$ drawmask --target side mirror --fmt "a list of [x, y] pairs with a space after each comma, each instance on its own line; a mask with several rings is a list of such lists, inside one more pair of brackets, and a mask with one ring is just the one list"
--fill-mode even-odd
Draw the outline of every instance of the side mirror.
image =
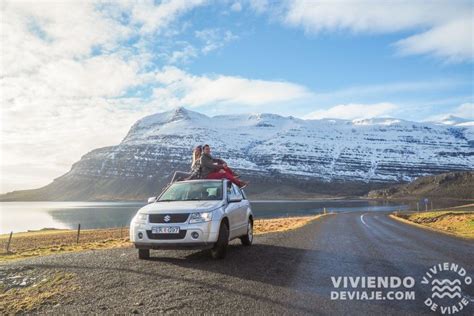
[[149, 197], [148, 200], [148, 204], [156, 202], [157, 198], [158, 197]]

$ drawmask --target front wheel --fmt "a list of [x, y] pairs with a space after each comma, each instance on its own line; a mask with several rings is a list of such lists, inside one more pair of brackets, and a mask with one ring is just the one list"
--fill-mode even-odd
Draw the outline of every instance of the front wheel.
[[144, 260], [149, 259], [150, 255], [150, 250], [148, 249], [138, 249], [138, 255], [139, 259], [140, 259]]
[[253, 240], [253, 222], [250, 218], [248, 222], [247, 234], [244, 236], [240, 237], [241, 243], [245, 246], [249, 246], [252, 244]]
[[213, 259], [223, 259], [226, 255], [227, 247], [229, 239], [229, 229], [227, 225], [223, 222], [222, 222], [220, 226], [218, 239], [214, 246], [210, 251]]

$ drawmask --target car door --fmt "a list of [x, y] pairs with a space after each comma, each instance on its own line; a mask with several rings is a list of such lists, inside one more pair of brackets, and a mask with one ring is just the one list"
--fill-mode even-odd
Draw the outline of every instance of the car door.
[[231, 202], [231, 199], [236, 197], [236, 193], [233, 188], [231, 184], [227, 185], [227, 200], [228, 202], [226, 210], [227, 215], [229, 222], [230, 239], [231, 239], [238, 235], [239, 221], [240, 221], [239, 217], [240, 213], [240, 203], [238, 202]]
[[243, 194], [238, 186], [234, 184], [232, 184], [233, 190], [235, 195], [239, 200], [240, 198], [240, 202], [238, 202], [238, 215], [236, 216], [237, 220], [237, 227], [238, 225], [237, 231], [239, 235], [245, 234], [247, 231], [247, 207], [246, 200], [244, 200]]

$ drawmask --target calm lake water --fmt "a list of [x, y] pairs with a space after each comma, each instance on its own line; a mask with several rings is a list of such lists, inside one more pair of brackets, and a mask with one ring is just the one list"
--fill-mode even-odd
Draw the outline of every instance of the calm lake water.
[[[132, 218], [140, 207], [146, 203], [132, 202], [0, 202], [0, 235], [11, 232], [19, 232], [44, 228], [76, 228], [79, 222], [84, 229], [99, 228], [106, 228], [128, 226]], [[355, 211], [389, 211], [408, 208], [406, 205], [364, 200], [320, 200], [316, 201], [251, 201], [252, 209], [256, 218], [271, 218], [289, 216], [297, 216], [321, 213], [325, 207], [330, 211], [340, 212]]]

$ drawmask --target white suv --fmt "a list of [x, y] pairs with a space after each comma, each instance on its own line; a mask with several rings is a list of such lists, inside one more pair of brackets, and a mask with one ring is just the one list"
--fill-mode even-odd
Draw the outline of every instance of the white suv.
[[193, 248], [210, 249], [212, 257], [217, 259], [225, 257], [228, 241], [239, 237], [243, 245], [250, 246], [253, 240], [253, 216], [250, 204], [243, 190], [229, 181], [225, 180], [193, 180], [176, 182], [171, 184], [157, 197], [148, 198], [149, 204], [141, 208], [133, 218], [130, 225], [130, 239], [138, 250], [139, 259], [148, 259], [150, 255], [150, 249], [182, 249]]

